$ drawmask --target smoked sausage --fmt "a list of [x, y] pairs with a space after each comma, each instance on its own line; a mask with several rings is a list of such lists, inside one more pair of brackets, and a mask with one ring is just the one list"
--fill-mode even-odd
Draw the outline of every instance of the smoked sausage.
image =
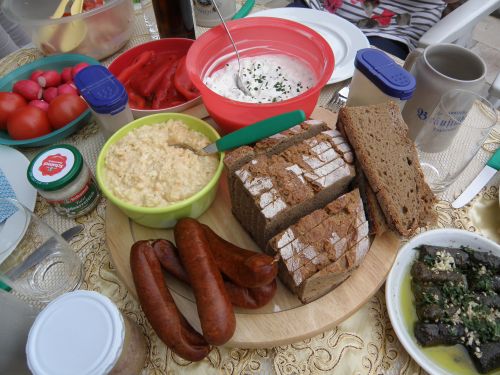
[[275, 278], [271, 283], [260, 287], [252, 288], [248, 288], [242, 287], [228, 280], [225, 280], [224, 285], [233, 305], [249, 309], [256, 309], [266, 305], [275, 295], [277, 288], [277, 282]]
[[212, 345], [221, 345], [227, 342], [232, 336], [236, 327], [236, 320], [233, 309], [223, 283], [223, 279], [212, 254], [204, 230], [195, 219], [185, 218], [178, 221], [174, 228], [174, 235], [181, 261], [188, 275], [190, 283], [194, 293], [204, 338]]
[[276, 278], [278, 271], [278, 265], [276, 260], [270, 256], [241, 248], [225, 240], [219, 236], [209, 227], [203, 224], [197, 224], [202, 226], [207, 238], [211, 251], [220, 270], [225, 276], [238, 285], [245, 287], [252, 288], [268, 285]]
[[172, 242], [164, 239], [161, 239], [153, 241], [152, 245], [156, 255], [162, 267], [173, 276], [179, 280], [189, 284], [189, 277], [186, 272], [182, 264], [175, 246]]
[[149, 322], [161, 340], [173, 351], [183, 358], [190, 361], [198, 361], [207, 356], [211, 348], [205, 339], [196, 331], [190, 325], [177, 308], [173, 299], [165, 283], [160, 263], [149, 241], [138, 241], [131, 248], [130, 261], [133, 278], [141, 306]]
[[[255, 288], [246, 288], [238, 285], [229, 280], [223, 278], [225, 288], [229, 296], [231, 303], [235, 306], [250, 309], [257, 309], [267, 304], [272, 299], [276, 292], [277, 288], [277, 283], [275, 279], [269, 284]], [[189, 284], [189, 278], [178, 256], [175, 246], [168, 240], [161, 239], [153, 242], [152, 246], [163, 268], [174, 277], [183, 282]]]

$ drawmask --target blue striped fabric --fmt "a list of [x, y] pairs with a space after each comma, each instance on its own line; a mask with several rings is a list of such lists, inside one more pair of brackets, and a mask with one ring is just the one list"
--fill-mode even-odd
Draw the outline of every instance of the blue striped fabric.
[[[0, 198], [16, 198], [15, 192], [13, 190], [9, 182], [1, 169], [0, 170]], [[7, 202], [0, 201], [0, 223], [2, 223], [14, 213], [15, 213], [16, 209], [15, 207]]]
[[[363, 31], [366, 36], [376, 36], [401, 42], [407, 45], [410, 50], [414, 49], [421, 36], [436, 23], [440, 20], [443, 11], [447, 3], [443, 0], [346, 0], [339, 2], [332, 0], [305, 0], [308, 6], [314, 9], [328, 10], [358, 26]], [[340, 5], [336, 10], [332, 9], [333, 4]]]

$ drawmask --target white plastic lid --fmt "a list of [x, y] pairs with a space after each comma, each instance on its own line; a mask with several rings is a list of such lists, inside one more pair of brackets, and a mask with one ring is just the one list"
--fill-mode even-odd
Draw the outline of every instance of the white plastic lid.
[[116, 363], [121, 353], [125, 335], [125, 327], [122, 315], [110, 299], [96, 292], [88, 291], [76, 291], [64, 294], [53, 301], [38, 315], [29, 333], [26, 350], [29, 369], [36, 375], [99, 375], [109, 373]]

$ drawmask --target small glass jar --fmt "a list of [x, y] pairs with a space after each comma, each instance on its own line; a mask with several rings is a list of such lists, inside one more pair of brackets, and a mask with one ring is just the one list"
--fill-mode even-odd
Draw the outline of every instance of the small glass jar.
[[36, 156], [31, 162], [28, 168], [27, 175], [29, 181], [38, 191], [55, 209], [58, 214], [71, 218], [81, 216], [86, 214], [96, 207], [101, 196], [99, 189], [92, 173], [83, 158], [80, 152], [74, 147], [70, 145], [56, 145], [44, 150]]
[[81, 290], [64, 294], [51, 302], [37, 317], [29, 332], [26, 349], [28, 365], [34, 375], [65, 374], [79, 375], [84, 374], [103, 375], [107, 374], [118, 375], [135, 375], [140, 374], [145, 362], [147, 350], [145, 338], [137, 324], [127, 317], [124, 317], [110, 299], [96, 292]]

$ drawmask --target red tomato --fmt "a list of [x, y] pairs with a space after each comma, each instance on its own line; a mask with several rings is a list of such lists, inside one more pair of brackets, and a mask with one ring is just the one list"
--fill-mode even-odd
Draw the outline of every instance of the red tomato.
[[47, 134], [51, 132], [51, 127], [46, 112], [45, 112], [39, 108], [32, 106], [26, 106], [16, 110], [10, 115], [7, 121], [7, 130], [11, 138], [18, 140], [24, 140], [39, 137]]
[[0, 129], [6, 129], [7, 121], [8, 116], [16, 110], [27, 105], [26, 100], [20, 95], [16, 93], [8, 92], [0, 92]]
[[88, 107], [85, 101], [79, 96], [71, 94], [64, 94], [58, 96], [50, 102], [48, 112], [48, 118], [53, 128], [57, 129], [61, 128], [81, 115]]

